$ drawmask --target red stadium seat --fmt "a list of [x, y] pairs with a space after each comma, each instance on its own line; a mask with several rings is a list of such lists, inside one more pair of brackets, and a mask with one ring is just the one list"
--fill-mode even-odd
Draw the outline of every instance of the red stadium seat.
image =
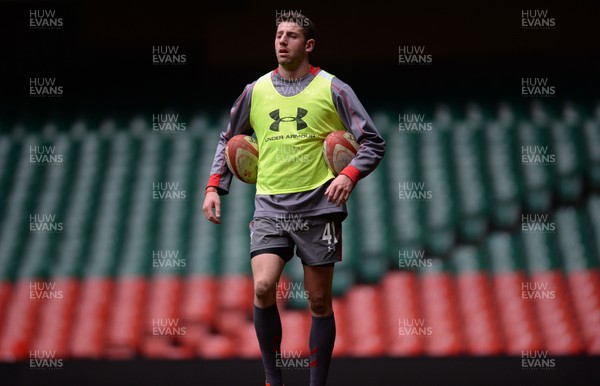
[[528, 280], [522, 271], [509, 271], [496, 274], [493, 279], [493, 283], [494, 295], [497, 303], [503, 335], [505, 340], [505, 352], [510, 355], [521, 355], [521, 351], [534, 350], [541, 350], [543, 347], [542, 338], [537, 326], [535, 311], [532, 304], [524, 300], [521, 292], [522, 284]]
[[239, 332], [236, 337], [236, 353], [239, 357], [256, 359], [261, 358], [261, 353], [256, 334], [254, 325], [252, 321], [248, 321], [241, 326]]
[[145, 336], [142, 342], [141, 350], [146, 358], [178, 360], [181, 359], [192, 359], [195, 355], [195, 347], [191, 346], [175, 344], [173, 340], [167, 338], [155, 336]]
[[106, 342], [106, 353], [109, 358], [116, 359], [134, 358], [139, 350], [141, 334], [142, 320], [145, 314], [146, 303], [148, 288], [148, 284], [145, 278], [132, 276], [117, 279], [116, 284], [115, 296], [112, 305], [112, 311], [108, 328]]
[[36, 300], [30, 298], [30, 284], [35, 283], [44, 283], [40, 281], [25, 279], [16, 283], [13, 288], [12, 296], [8, 304], [6, 317], [2, 334], [0, 337], [0, 359], [10, 361], [26, 359], [29, 354], [29, 347], [36, 330], [39, 311], [44, 301]]
[[32, 343], [32, 349], [39, 350], [53, 350], [56, 357], [65, 358], [68, 354], [68, 345], [74, 312], [79, 294], [79, 281], [73, 278], [61, 278], [53, 280], [56, 290], [62, 294], [62, 298], [59, 300], [43, 302], [39, 317], [39, 327], [35, 338]]
[[302, 353], [302, 358], [309, 358], [309, 336], [311, 321], [311, 316], [309, 311], [289, 311], [280, 309], [280, 315], [282, 323], [282, 328], [283, 334], [281, 347], [282, 351], [298, 353]]
[[225, 309], [242, 310], [251, 314], [253, 310], [253, 282], [251, 277], [246, 275], [228, 275], [221, 277], [218, 295], [219, 295], [219, 307]]
[[382, 355], [386, 350], [385, 344], [384, 323], [382, 318], [381, 295], [379, 287], [371, 285], [356, 285], [348, 291], [346, 297], [347, 317], [350, 335], [350, 347], [349, 354], [353, 356], [362, 357], [366, 357]]
[[575, 317], [575, 313], [570, 304], [571, 296], [561, 271], [542, 271], [531, 274], [531, 282], [539, 283], [547, 287], [543, 290], [554, 296], [550, 299], [533, 300], [536, 309], [541, 329], [545, 339], [547, 348], [552, 355], [573, 355], [581, 353], [584, 349], [583, 343], [578, 332], [579, 328]]
[[236, 353], [234, 340], [230, 337], [225, 335], [208, 335], [202, 342], [198, 349], [198, 353], [201, 358], [210, 359], [226, 359], [235, 357]]
[[454, 295], [456, 291], [454, 287], [453, 277], [450, 273], [444, 272], [433, 272], [425, 274], [421, 278], [421, 299], [423, 307], [423, 314], [424, 324], [432, 329], [430, 338], [426, 340], [425, 350], [426, 354], [433, 356], [444, 356], [457, 355], [461, 353], [463, 349], [463, 341], [462, 332], [459, 327], [458, 310], [456, 306], [457, 300]]
[[2, 335], [2, 331], [6, 317], [8, 313], [8, 307], [12, 293], [12, 283], [7, 281], [2, 281], [4, 282], [0, 282], [0, 336]]
[[568, 276], [568, 282], [570, 287], [571, 297], [581, 326], [582, 334], [585, 339], [585, 344], [588, 355], [600, 355], [600, 271], [597, 269], [590, 269], [570, 272]]
[[245, 311], [241, 310], [231, 309], [230, 310], [224, 309], [226, 310], [221, 310], [217, 316], [216, 325], [216, 329], [219, 334], [226, 335], [230, 337], [235, 340], [241, 332], [245, 324], [249, 321], [251, 321], [251, 315]]
[[345, 299], [339, 298], [333, 298], [332, 302], [336, 325], [336, 336], [335, 345], [333, 351], [333, 356], [335, 357], [348, 355], [349, 349], [349, 333], [347, 315], [347, 308]]
[[192, 276], [186, 278], [184, 295], [181, 313], [181, 317], [185, 322], [190, 324], [199, 323], [207, 325], [212, 325], [215, 321], [217, 313], [218, 299], [218, 280], [209, 276]]
[[456, 278], [459, 302], [462, 313], [463, 330], [466, 342], [466, 350], [469, 355], [495, 355], [501, 353], [503, 349], [499, 328], [496, 322], [497, 318], [496, 306], [491, 294], [491, 287], [486, 273], [473, 271], [462, 273]]
[[180, 309], [183, 289], [183, 280], [176, 276], [165, 276], [152, 277], [149, 282], [149, 296], [146, 313], [142, 324], [147, 332], [152, 330], [153, 325], [160, 321], [176, 322], [182, 326], [179, 309]]
[[70, 355], [77, 358], [100, 358], [104, 356], [104, 339], [109, 317], [114, 283], [111, 278], [101, 277], [90, 277], [81, 283], [81, 294], [75, 312], [73, 328], [69, 343]]
[[394, 356], [416, 356], [422, 354], [424, 350], [426, 335], [402, 333], [400, 333], [399, 329], [401, 322], [405, 320], [414, 321], [422, 319], [418, 296], [419, 291], [417, 273], [410, 271], [397, 271], [388, 273], [382, 281], [382, 292], [385, 315], [385, 321], [387, 336], [387, 354]]

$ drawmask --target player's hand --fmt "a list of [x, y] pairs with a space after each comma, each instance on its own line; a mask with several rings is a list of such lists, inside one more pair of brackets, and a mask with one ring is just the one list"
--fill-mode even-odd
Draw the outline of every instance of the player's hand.
[[325, 194], [328, 198], [328, 201], [331, 202], [336, 203], [336, 207], [346, 203], [354, 187], [353, 181], [345, 175], [341, 174], [335, 178], [326, 190]]
[[221, 224], [220, 215], [221, 215], [220, 210], [220, 196], [215, 192], [207, 192], [204, 200], [203, 207], [203, 211], [206, 218], [210, 221], [216, 224]]

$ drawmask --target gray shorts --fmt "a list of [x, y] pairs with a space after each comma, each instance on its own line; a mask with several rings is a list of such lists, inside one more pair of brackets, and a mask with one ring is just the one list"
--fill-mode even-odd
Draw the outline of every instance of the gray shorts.
[[278, 255], [287, 262], [294, 256], [294, 248], [303, 265], [314, 266], [333, 266], [334, 263], [342, 260], [342, 221], [339, 215], [326, 215], [306, 217], [294, 214], [287, 214], [272, 218], [268, 217], [255, 217], [250, 224], [250, 257], [265, 253], [272, 253]]

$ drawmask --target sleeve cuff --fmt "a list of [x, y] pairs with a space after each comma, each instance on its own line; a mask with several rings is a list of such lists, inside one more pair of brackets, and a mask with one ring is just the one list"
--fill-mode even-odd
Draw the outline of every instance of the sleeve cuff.
[[348, 177], [353, 181], [354, 185], [356, 185], [359, 179], [360, 172], [356, 167], [349, 165], [343, 169], [339, 174], [342, 174]]
[[214, 187], [218, 189], [220, 184], [220, 175], [218, 174], [214, 174], [209, 177], [206, 187]]

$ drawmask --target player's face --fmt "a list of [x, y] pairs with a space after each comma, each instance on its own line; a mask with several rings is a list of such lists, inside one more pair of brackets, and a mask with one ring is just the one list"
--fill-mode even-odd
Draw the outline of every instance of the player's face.
[[275, 39], [275, 50], [278, 63], [283, 66], [292, 68], [299, 65], [302, 61], [312, 49], [314, 45], [314, 40], [312, 39], [306, 41], [301, 26], [292, 22], [281, 22], [278, 26]]

